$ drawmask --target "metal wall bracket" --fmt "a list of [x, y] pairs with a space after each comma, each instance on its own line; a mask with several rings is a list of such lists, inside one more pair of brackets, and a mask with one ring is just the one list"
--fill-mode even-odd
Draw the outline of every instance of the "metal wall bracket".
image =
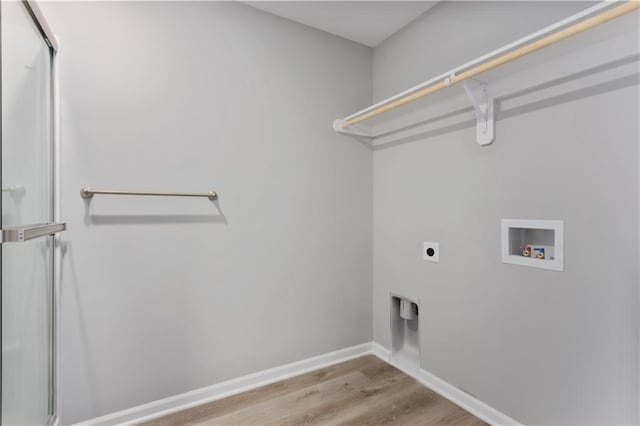
[[468, 79], [463, 82], [465, 91], [475, 110], [476, 122], [476, 128], [477, 142], [482, 146], [490, 144], [494, 141], [495, 135], [494, 106], [494, 100], [488, 96], [488, 83], [474, 79]]

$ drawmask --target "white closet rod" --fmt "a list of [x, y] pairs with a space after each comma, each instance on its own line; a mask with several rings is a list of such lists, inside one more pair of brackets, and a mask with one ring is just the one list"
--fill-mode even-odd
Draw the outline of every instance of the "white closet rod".
[[[611, 2], [605, 1], [540, 30], [440, 75], [355, 113], [341, 120], [336, 130], [344, 129], [352, 125], [408, 103], [492, 69], [565, 39], [640, 8], [640, 0], [631, 0], [611, 8]], [[593, 16], [589, 16], [606, 8], [610, 9]]]

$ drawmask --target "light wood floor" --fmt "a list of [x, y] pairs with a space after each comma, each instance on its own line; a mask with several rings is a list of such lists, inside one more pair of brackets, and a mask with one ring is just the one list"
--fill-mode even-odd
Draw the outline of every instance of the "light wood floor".
[[145, 423], [149, 425], [357, 425], [481, 425], [486, 424], [454, 404], [436, 394], [402, 372], [373, 356], [366, 356], [339, 364], [179, 412]]

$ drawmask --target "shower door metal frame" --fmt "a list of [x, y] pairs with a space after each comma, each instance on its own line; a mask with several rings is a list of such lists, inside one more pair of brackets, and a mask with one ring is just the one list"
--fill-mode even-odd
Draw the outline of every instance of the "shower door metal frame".
[[[59, 107], [59, 45], [55, 36], [48, 25], [36, 2], [32, 0], [21, 0], [20, 2], [25, 8], [50, 52], [50, 65], [49, 98], [50, 106], [49, 110], [51, 170], [51, 188], [52, 216], [53, 222], [57, 222], [59, 218]], [[47, 295], [49, 319], [49, 348], [48, 352], [49, 376], [48, 380], [49, 402], [49, 412], [48, 425], [55, 425], [59, 423], [58, 414], [59, 410], [58, 385], [58, 352], [59, 330], [57, 307], [58, 303], [58, 253], [57, 243], [55, 235], [52, 239], [52, 264], [51, 281]], [[0, 182], [2, 174], [2, 143], [3, 139], [2, 124], [0, 119]], [[2, 423], [2, 386], [0, 386], [0, 426]], [[2, 382], [2, 353], [0, 349], [0, 385]], [[2, 87], [0, 83], [0, 114], [2, 113]], [[0, 82], [2, 81], [2, 57], [0, 53]], [[2, 336], [2, 319], [0, 315], [0, 343]], [[2, 288], [0, 284], [0, 307], [2, 302]], [[2, 34], [0, 30], [0, 52], [2, 48]], [[2, 244], [0, 244], [0, 260], [2, 257]], [[2, 200], [0, 196], [0, 213], [2, 210]], [[2, 227], [2, 219], [0, 215], [0, 230]]]

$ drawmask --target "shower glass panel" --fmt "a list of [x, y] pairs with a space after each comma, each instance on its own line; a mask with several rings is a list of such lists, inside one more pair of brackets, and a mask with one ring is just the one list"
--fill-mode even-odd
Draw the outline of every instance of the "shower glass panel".
[[[52, 92], [52, 67], [53, 51], [46, 42], [26, 3], [1, 1], [0, 5], [1, 89], [2, 126], [1, 131], [1, 179], [2, 193], [0, 226], [3, 230], [53, 222]], [[53, 346], [53, 236], [45, 236], [22, 242], [8, 242], [6, 237], [0, 246], [1, 270], [1, 319], [2, 323], [1, 418], [2, 425], [45, 425], [51, 422], [54, 413]]]

